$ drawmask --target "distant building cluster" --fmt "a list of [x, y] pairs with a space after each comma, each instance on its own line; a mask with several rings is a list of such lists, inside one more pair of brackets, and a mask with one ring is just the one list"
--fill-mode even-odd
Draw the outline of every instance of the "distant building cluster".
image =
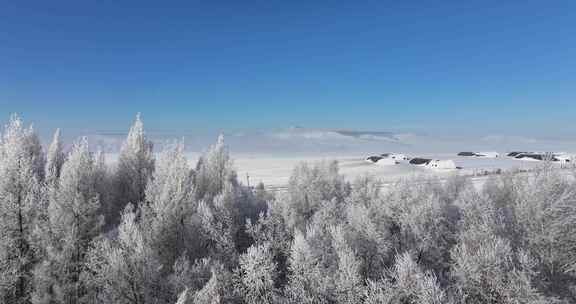
[[511, 152], [507, 154], [507, 156], [516, 159], [520, 160], [535, 161], [548, 161], [562, 163], [570, 163], [574, 161], [575, 156], [564, 152], [519, 152]]
[[393, 165], [397, 165], [401, 163], [406, 163], [410, 165], [423, 167], [433, 169], [443, 169], [450, 170], [458, 168], [455, 163], [451, 160], [447, 160], [431, 159], [415, 157], [409, 157], [403, 154], [391, 153], [385, 153], [378, 156], [370, 156], [366, 158], [366, 161], [379, 165], [388, 166]]
[[[460, 169], [453, 160], [447, 159], [437, 159], [417, 157], [409, 157], [404, 154], [392, 153], [382, 153], [384, 154], [370, 156], [366, 158], [366, 161], [382, 166], [390, 166], [405, 163], [409, 165], [422, 167], [431, 169], [448, 170]], [[520, 152], [516, 151], [514, 152], [505, 153], [507, 157], [517, 160], [530, 161], [547, 161], [560, 164], [565, 164], [574, 163], [576, 159], [576, 156], [565, 152]], [[466, 151], [457, 153], [457, 157], [497, 159], [501, 157], [501, 154], [497, 152], [476, 152]]]

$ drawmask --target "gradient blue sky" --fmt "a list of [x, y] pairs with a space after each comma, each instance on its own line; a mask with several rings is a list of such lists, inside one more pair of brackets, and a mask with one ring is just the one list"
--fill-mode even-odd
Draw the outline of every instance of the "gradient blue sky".
[[576, 128], [576, 1], [430, 1], [34, 1], [0, 1], [0, 120], [5, 121], [10, 112], [18, 112], [41, 129], [63, 128], [69, 132], [82, 132], [86, 130], [126, 130], [136, 112], [142, 112], [148, 128], [159, 130], [221, 130], [278, 128], [296, 125], [314, 128], [338, 128], [372, 130], [406, 129], [439, 132], [490, 134], [526, 134], [527, 129], [543, 134], [559, 130], [565, 136], [574, 135]]

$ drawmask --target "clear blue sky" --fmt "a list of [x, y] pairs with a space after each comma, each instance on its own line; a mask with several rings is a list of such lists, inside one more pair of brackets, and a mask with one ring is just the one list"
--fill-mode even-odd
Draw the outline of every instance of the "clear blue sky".
[[18, 112], [41, 128], [61, 127], [70, 130], [125, 130], [136, 112], [142, 112], [149, 128], [199, 130], [255, 128], [277, 128], [295, 125], [310, 127], [375, 130], [408, 129], [443, 132], [475, 132], [521, 134], [528, 128], [548, 132], [559, 128], [568, 136], [576, 131], [576, 1], [450, 1], [141, 1], [0, 1], [0, 120], [4, 121], [11, 112]]

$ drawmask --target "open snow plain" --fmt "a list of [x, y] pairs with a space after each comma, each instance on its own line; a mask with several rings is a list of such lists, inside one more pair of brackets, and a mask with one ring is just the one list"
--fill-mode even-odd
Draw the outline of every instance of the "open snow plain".
[[[401, 179], [408, 179], [412, 181], [426, 181], [433, 177], [437, 177], [442, 180], [456, 174], [470, 176], [477, 187], [481, 187], [488, 178], [483, 172], [493, 172], [499, 169], [503, 171], [519, 169], [520, 170], [530, 170], [542, 165], [542, 162], [523, 161], [503, 156], [496, 158], [458, 157], [456, 153], [436, 154], [429, 153], [411, 154], [410, 157], [419, 157], [437, 159], [453, 160], [460, 169], [452, 170], [435, 170], [423, 167], [411, 165], [406, 162], [395, 165], [383, 166], [366, 161], [367, 155], [344, 155], [324, 154], [320, 153], [307, 156], [280, 156], [272, 154], [237, 154], [231, 153], [235, 167], [237, 171], [239, 180], [246, 184], [254, 185], [263, 182], [269, 190], [283, 190], [288, 183], [291, 174], [295, 166], [303, 162], [312, 163], [324, 161], [338, 161], [340, 173], [344, 175], [347, 180], [352, 181], [360, 176], [369, 175], [381, 181], [383, 186], [391, 184]], [[190, 152], [186, 154], [191, 167], [194, 167], [201, 153]], [[119, 154], [107, 154], [107, 161], [115, 163]]]
[[[505, 157], [491, 159], [487, 158], [481, 158], [459, 157], [454, 154], [419, 154], [418, 157], [441, 159], [452, 159], [460, 169], [454, 170], [434, 170], [405, 163], [388, 166], [382, 166], [365, 161], [365, 156], [338, 156], [278, 157], [242, 155], [234, 157], [234, 163], [238, 173], [239, 179], [245, 183], [249, 180], [251, 185], [262, 182], [271, 189], [282, 189], [287, 183], [294, 167], [301, 162], [314, 163], [312, 162], [338, 160], [341, 175], [342, 174], [351, 181], [360, 176], [369, 174], [380, 180], [383, 184], [392, 183], [400, 179], [425, 179], [436, 176], [440, 178], [445, 178], [455, 174], [475, 176], [475, 182], [480, 182], [486, 179], [481, 173], [487, 171], [519, 169], [524, 170], [535, 168], [543, 163], [535, 162], [521, 161]], [[194, 163], [197, 157], [189, 157]]]

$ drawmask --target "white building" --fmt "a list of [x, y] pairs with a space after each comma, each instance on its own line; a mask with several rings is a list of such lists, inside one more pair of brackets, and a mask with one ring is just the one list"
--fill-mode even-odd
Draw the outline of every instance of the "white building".
[[451, 160], [431, 160], [427, 165], [426, 163], [426, 167], [432, 169], [440, 169], [444, 170], [455, 169], [457, 168], [455, 163]]
[[497, 158], [500, 156], [499, 153], [495, 152], [462, 152], [458, 153], [458, 156], [466, 157], [470, 157], [489, 158]]
[[498, 158], [500, 156], [499, 153], [495, 152], [478, 152], [477, 155], [478, 157], [491, 158]]
[[555, 153], [554, 156], [555, 160], [562, 163], [570, 163], [574, 161], [575, 160], [575, 156], [564, 152], [559, 152], [561, 153]]
[[393, 159], [397, 161], [407, 161], [408, 159], [408, 157], [406, 155], [402, 154], [389, 154], [389, 158]]
[[397, 161], [395, 159], [391, 158], [382, 158], [376, 162], [377, 165], [384, 166], [396, 165], [397, 163]]

